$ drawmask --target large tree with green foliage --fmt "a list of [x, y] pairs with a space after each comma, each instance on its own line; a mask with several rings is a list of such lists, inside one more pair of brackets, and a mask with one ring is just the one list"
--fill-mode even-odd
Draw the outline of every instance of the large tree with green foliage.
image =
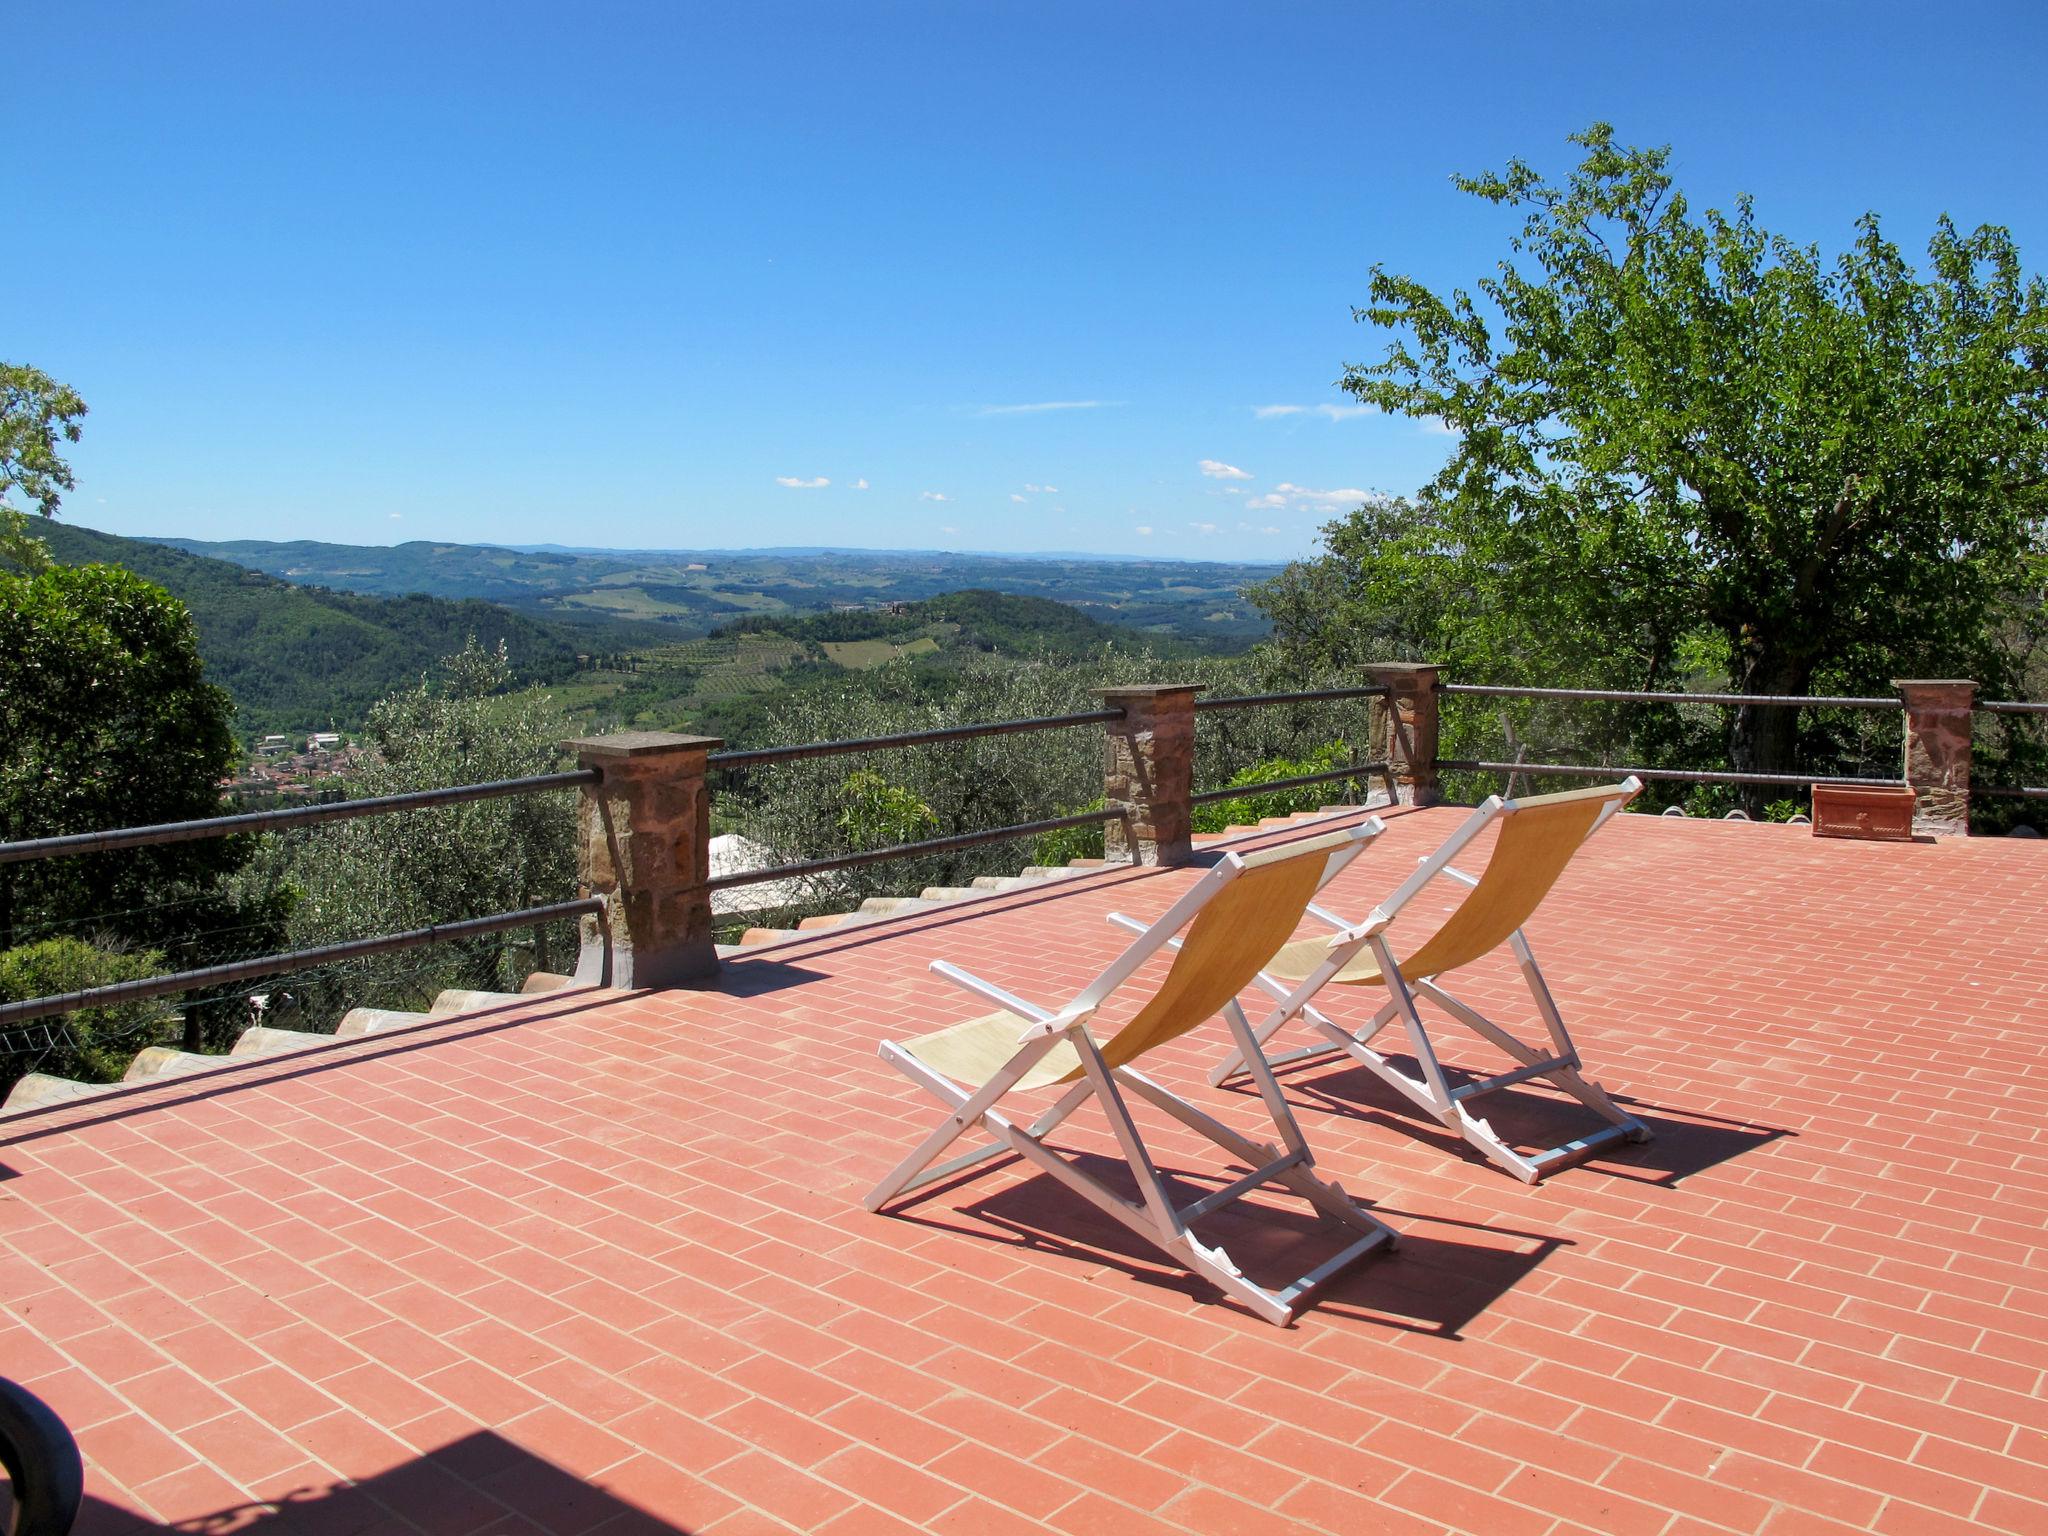
[[[1941, 219], [1918, 270], [1866, 215], [1848, 249], [1832, 260], [1758, 226], [1749, 199], [1697, 214], [1667, 173], [1668, 150], [1625, 148], [1599, 123], [1575, 139], [1585, 158], [1560, 184], [1515, 159], [1502, 172], [1458, 179], [1460, 189], [1526, 216], [1495, 274], [1447, 295], [1376, 266], [1362, 319], [1396, 332], [1383, 361], [1347, 369], [1343, 387], [1373, 407], [1447, 426], [1457, 441], [1443, 470], [1408, 504], [1370, 506], [1329, 528], [1329, 554], [1262, 592], [1285, 643], [1325, 653], [1346, 628], [1428, 652], [1467, 678], [1658, 689], [1717, 674], [1746, 695], [1882, 690], [1891, 676], [1968, 676], [2009, 687], [2039, 608], [2048, 494], [2048, 286], [2025, 275], [2009, 232], [1989, 225], [1966, 235]], [[1728, 749], [1741, 769], [1786, 769], [1796, 758], [1796, 712], [1748, 706], [1736, 712]]]
[[[235, 763], [231, 702], [203, 677], [193, 624], [185, 607], [162, 589], [117, 567], [52, 566], [32, 576], [0, 574], [0, 840], [8, 841], [210, 816], [221, 808], [220, 781]], [[216, 840], [0, 866], [0, 948], [65, 931], [99, 929], [144, 943], [161, 941], [166, 910], [201, 893], [241, 857], [235, 845]]]
[[54, 516], [64, 492], [74, 488], [73, 477], [59, 444], [80, 440], [80, 421], [89, 409], [77, 393], [36, 368], [0, 362], [0, 555], [26, 570], [42, 569], [48, 562], [47, 553], [28, 532], [25, 511], [14, 504], [17, 493], [46, 518]]

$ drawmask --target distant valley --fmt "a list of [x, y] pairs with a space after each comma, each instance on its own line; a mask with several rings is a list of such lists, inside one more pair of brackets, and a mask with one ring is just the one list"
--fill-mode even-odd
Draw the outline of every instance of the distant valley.
[[390, 546], [355, 546], [306, 541], [210, 541], [159, 537], [152, 542], [244, 566], [293, 583], [379, 596], [411, 594], [498, 602], [535, 616], [662, 623], [698, 634], [747, 616], [819, 613], [839, 607], [919, 600], [965, 589], [990, 590], [1062, 601], [1103, 622], [1185, 639], [1243, 644], [1265, 634], [1265, 621], [1240, 595], [1243, 586], [1273, 574], [1273, 567], [1245, 564], [850, 550], [588, 551], [413, 542]]
[[518, 682], [546, 685], [575, 718], [591, 726], [705, 730], [740, 742], [756, 735], [773, 700], [799, 688], [844, 688], [870, 668], [901, 661], [942, 692], [952, 671], [977, 657], [1074, 659], [1112, 647], [1180, 657], [1243, 650], [1267, 628], [1240, 588], [1273, 573], [1265, 566], [854, 551], [586, 552], [417, 543], [389, 547], [126, 538], [56, 522], [38, 527], [59, 560], [116, 563], [164, 586], [192, 609], [209, 675], [235, 697], [241, 734], [355, 728], [375, 700], [414, 682], [473, 635], [488, 647], [504, 642]]

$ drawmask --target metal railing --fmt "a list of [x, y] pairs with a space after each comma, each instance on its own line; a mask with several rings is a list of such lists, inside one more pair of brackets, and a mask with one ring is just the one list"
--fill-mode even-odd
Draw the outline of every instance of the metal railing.
[[1189, 797], [1191, 803], [1198, 804], [1252, 798], [1316, 784], [1380, 776], [1386, 779], [1390, 798], [1394, 791], [1392, 765], [1385, 761], [1376, 761], [1308, 774], [1196, 792]]
[[[1253, 799], [1320, 784], [1353, 781], [1375, 777], [1384, 778], [1390, 800], [1395, 789], [1391, 764], [1381, 759], [1326, 770], [1256, 782], [1226, 785], [1192, 793], [1189, 800], [1192, 806]], [[1384, 685], [1361, 686], [1199, 698], [1192, 705], [1197, 714], [1246, 709], [1387, 698], [1392, 690]]]
[[1893, 785], [1905, 783], [1904, 779], [1895, 779], [1704, 770], [1663, 769], [1637, 766], [1558, 764], [1525, 761], [1509, 762], [1438, 758], [1438, 770], [1583, 777], [1630, 776], [1648, 780], [1719, 783], [1738, 785], [1777, 786], [1820, 785], [1824, 786]]
[[0, 1028], [80, 1009], [148, 1000], [217, 985], [226, 985], [344, 961], [415, 949], [605, 911], [603, 900], [593, 897], [433, 925], [422, 929], [301, 949], [11, 1003], [0, 1003]]
[[[1837, 709], [1903, 713], [1906, 701], [1894, 696], [1765, 695], [1439, 683], [1439, 694], [1494, 698], [1737, 708]], [[1532, 760], [1500, 761], [1438, 757], [1437, 771], [1473, 772], [1565, 777], [1634, 776], [1642, 780], [1758, 787], [1901, 785], [1904, 778], [1796, 773], [1771, 773], [1598, 764], [1567, 764]]]
[[1195, 699], [1193, 707], [1198, 714], [1204, 712], [1286, 704], [1331, 701], [1349, 699], [1387, 697], [1390, 690], [1382, 685], [1253, 695], [1238, 695]]
[[[1021, 840], [1079, 827], [1098, 825], [1119, 818], [1121, 810], [1108, 808], [1005, 824], [723, 874], [707, 881], [712, 893], [765, 885], [778, 885], [895, 861], [942, 855], [991, 844]], [[1062, 730], [1123, 720], [1121, 708], [1106, 708], [1063, 715], [1032, 717], [775, 747], [714, 752], [707, 756], [707, 770], [728, 772], [827, 758], [973, 741], [995, 737]]]
[[923, 855], [949, 852], [991, 843], [1011, 841], [1072, 828], [1104, 823], [1121, 818], [1121, 809], [1109, 808], [1056, 818], [1007, 825], [948, 836], [714, 877], [707, 885], [713, 891], [803, 877]]
[[545, 775], [209, 818], [0, 843], [0, 864], [192, 841], [481, 800], [594, 783], [601, 777], [596, 769], [579, 769]]
[[[1905, 699], [1894, 696], [1756, 695], [1721, 693], [1660, 692], [1441, 683], [1436, 686], [1440, 694], [1543, 700], [1741, 707], [1836, 709], [1903, 712]], [[1855, 777], [1806, 774], [1777, 774], [1521, 761], [1507, 762], [1438, 758], [1438, 770], [1562, 776], [1631, 775], [1650, 780], [1761, 786], [1901, 785], [1904, 777]], [[2048, 716], [2048, 702], [1977, 700], [1972, 707], [1976, 712], [2023, 717]], [[1973, 783], [1971, 793], [1995, 798], [2048, 799], [2048, 786], [1999, 786]]]
[[[322, 965], [415, 949], [603, 912], [603, 900], [593, 897], [441, 923], [415, 930], [298, 949], [20, 1001], [0, 1003], [0, 1027], [22, 1024], [81, 1009], [142, 1001], [298, 971]], [[218, 817], [0, 843], [0, 865], [194, 841], [583, 786], [600, 781], [599, 769], [587, 769]]]
[[1752, 706], [1808, 708], [1840, 708], [1903, 711], [1904, 701], [1897, 697], [1767, 695], [1548, 688], [1490, 685], [1439, 684], [1437, 691], [1448, 694], [1602, 702]]
[[728, 769], [895, 748], [974, 739], [1114, 721], [1123, 718], [1121, 709], [1108, 709], [1061, 716], [1027, 718], [881, 736], [756, 749], [739, 749], [708, 754], [707, 766]]

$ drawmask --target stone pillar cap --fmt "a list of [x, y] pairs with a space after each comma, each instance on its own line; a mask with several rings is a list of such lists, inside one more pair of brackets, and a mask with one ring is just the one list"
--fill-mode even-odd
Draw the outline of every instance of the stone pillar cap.
[[1943, 688], [1965, 688], [1974, 690], [1979, 686], [1975, 679], [1893, 679], [1892, 686], [1897, 689], [1938, 687]]
[[709, 751], [725, 745], [723, 738], [656, 732], [629, 731], [567, 740], [562, 743], [563, 749], [574, 752], [581, 758], [635, 759], [691, 751]]

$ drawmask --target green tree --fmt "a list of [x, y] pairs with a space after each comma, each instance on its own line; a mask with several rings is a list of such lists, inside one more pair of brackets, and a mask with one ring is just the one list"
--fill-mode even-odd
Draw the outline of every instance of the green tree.
[[[1868, 214], [1836, 260], [1759, 228], [1749, 198], [1696, 215], [1667, 172], [1668, 150], [1625, 148], [1599, 123], [1575, 139], [1585, 158], [1560, 185], [1523, 163], [1456, 182], [1463, 191], [1526, 215], [1495, 275], [1444, 295], [1376, 266], [1362, 319], [1396, 332], [1382, 362], [1348, 368], [1343, 387], [1371, 406], [1446, 426], [1457, 439], [1445, 468], [1405, 507], [1373, 506], [1330, 526], [1325, 560], [1260, 592], [1288, 639], [1313, 649], [1333, 626], [1357, 621], [1472, 678], [1657, 689], [1712, 673], [1747, 695], [1882, 690], [1891, 675], [1966, 675], [2009, 687], [2039, 605], [2048, 496], [2048, 286], [2024, 275], [2009, 232], [1989, 225], [1967, 235], [1940, 219], [1918, 273]], [[1738, 769], [1788, 770], [1799, 756], [1797, 712], [1746, 705], [1735, 712], [1727, 748]]]
[[13, 503], [17, 492], [46, 518], [54, 516], [64, 492], [74, 488], [74, 478], [59, 449], [60, 442], [77, 442], [82, 432], [78, 422], [89, 410], [77, 393], [33, 367], [0, 362], [0, 554], [30, 573], [48, 567], [48, 551], [28, 532], [25, 512]]
[[[236, 761], [229, 699], [203, 677], [192, 620], [184, 606], [160, 588], [114, 566], [51, 567], [29, 576], [0, 575], [0, 840], [8, 841], [210, 816], [221, 809], [220, 781]], [[235, 843], [214, 840], [0, 866], [0, 949], [84, 926], [155, 944], [173, 917], [187, 922], [217, 879], [243, 857]]]
[[[299, 838], [284, 851], [282, 879], [294, 894], [288, 933], [293, 947], [313, 946], [570, 899], [576, 886], [574, 791], [500, 798], [342, 822]], [[370, 710], [365, 734], [376, 760], [347, 777], [351, 798], [539, 775], [567, 766], [561, 743], [575, 731], [547, 694], [506, 691], [513, 673], [503, 647], [490, 651], [471, 641], [462, 652], [443, 660], [440, 677], [388, 697]], [[529, 971], [573, 963], [568, 924], [536, 935], [499, 935], [349, 964], [298, 990], [323, 1019], [360, 1004], [403, 1006], [427, 1002], [442, 987], [515, 988]]]

